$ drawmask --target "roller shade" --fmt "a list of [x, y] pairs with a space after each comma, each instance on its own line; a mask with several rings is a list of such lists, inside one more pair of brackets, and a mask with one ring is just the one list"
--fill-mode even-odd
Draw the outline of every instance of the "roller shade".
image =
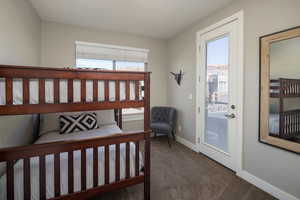
[[140, 62], [144, 62], [144, 63], [148, 62], [148, 54], [149, 50], [148, 49], [144, 49], [128, 47], [119, 46], [103, 44], [91, 43], [76, 41], [76, 58], [93, 59], [114, 60], [123, 61]]

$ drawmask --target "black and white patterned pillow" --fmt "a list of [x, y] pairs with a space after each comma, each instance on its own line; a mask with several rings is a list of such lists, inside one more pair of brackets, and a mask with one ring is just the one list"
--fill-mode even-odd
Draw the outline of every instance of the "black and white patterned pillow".
[[60, 134], [66, 134], [81, 131], [85, 131], [99, 128], [97, 120], [97, 114], [95, 113], [83, 113], [79, 115], [61, 115], [59, 116], [60, 126]]

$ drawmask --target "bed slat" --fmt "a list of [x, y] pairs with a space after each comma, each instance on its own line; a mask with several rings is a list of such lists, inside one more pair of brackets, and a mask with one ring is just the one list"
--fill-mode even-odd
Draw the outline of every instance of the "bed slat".
[[93, 100], [94, 102], [98, 102], [98, 80], [93, 80]]
[[39, 79], [39, 104], [45, 104], [45, 79]]
[[126, 178], [126, 179], [130, 178], [130, 144], [128, 141], [126, 144], [126, 159], [125, 157], [126, 161], [126, 165], [125, 168], [126, 176], [125, 174]]
[[135, 100], [138, 101], [140, 97], [139, 95], [140, 81], [135, 81]]
[[13, 82], [12, 78], [7, 78], [5, 79], [6, 81], [6, 104], [9, 105], [13, 104]]
[[116, 153], [115, 151], [116, 155], [115, 154], [116, 158], [116, 162], [115, 164], [116, 170], [115, 168], [116, 172], [115, 170], [116, 177], [116, 181], [115, 179], [116, 182], [120, 181], [120, 144], [116, 144]]
[[87, 80], [83, 79], [81, 81], [81, 102], [86, 102], [86, 81]]
[[104, 81], [104, 85], [105, 89], [104, 87], [105, 97], [105, 101], [108, 102], [109, 100], [109, 81], [107, 80]]
[[7, 161], [7, 167], [6, 171], [7, 175], [7, 199], [9, 200], [13, 200], [14, 198], [14, 161]]
[[29, 79], [25, 78], [24, 80], [23, 78], [23, 104], [29, 104]]
[[86, 190], [86, 149], [84, 148], [85, 149], [81, 149], [81, 190], [84, 190], [82, 191]]
[[94, 147], [93, 150], [93, 186], [96, 187], [98, 186], [98, 147]]
[[139, 167], [140, 169], [139, 163], [140, 165], [139, 161], [140, 157], [139, 159], [139, 141], [135, 142], [135, 176], [139, 176]]
[[130, 81], [126, 80], [125, 83], [126, 90], [125, 88], [126, 96], [126, 101], [129, 101], [130, 99]]
[[60, 196], [61, 191], [60, 190], [60, 153], [56, 153], [55, 155], [54, 153], [54, 196], [56, 197]]
[[109, 170], [110, 170], [109, 167], [110, 167], [109, 162], [109, 145], [105, 145], [105, 184], [109, 184], [109, 173], [110, 175]]
[[69, 103], [73, 103], [74, 99], [74, 93], [73, 89], [74, 91], [73, 83], [73, 79], [68, 79], [68, 90], [67, 88], [68, 92], [68, 101]]
[[74, 192], [74, 156], [73, 151], [69, 151], [68, 154], [68, 193], [70, 194]]
[[24, 165], [23, 163], [24, 167], [23, 165], [24, 173], [23, 172], [24, 179], [24, 200], [30, 200], [31, 198], [31, 183], [30, 176], [31, 178], [30, 167], [30, 158], [25, 158], [24, 160], [23, 158]]
[[59, 85], [60, 80], [58, 79], [54, 79], [53, 84], [54, 82], [54, 103], [58, 104], [60, 101], [59, 95], [60, 93], [60, 85], [59, 87], [60, 83]]
[[40, 200], [45, 200], [46, 198], [46, 175], [45, 160], [45, 156], [43, 155], [41, 156], [39, 156], [39, 181], [40, 189], [39, 187], [40, 193], [39, 191], [40, 196]]
[[119, 123], [119, 128], [122, 129], [122, 121], [123, 123], [122, 116], [122, 109], [119, 109], [119, 117], [118, 115]]
[[120, 81], [118, 80], [116, 81], [115, 82], [115, 101], [120, 101]]

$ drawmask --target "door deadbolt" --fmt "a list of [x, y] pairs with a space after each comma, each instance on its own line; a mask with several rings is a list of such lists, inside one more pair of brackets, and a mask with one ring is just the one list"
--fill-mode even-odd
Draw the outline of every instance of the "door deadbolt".
[[232, 119], [236, 117], [235, 114], [231, 113], [233, 114], [225, 114], [225, 118], [226, 117], [230, 119]]

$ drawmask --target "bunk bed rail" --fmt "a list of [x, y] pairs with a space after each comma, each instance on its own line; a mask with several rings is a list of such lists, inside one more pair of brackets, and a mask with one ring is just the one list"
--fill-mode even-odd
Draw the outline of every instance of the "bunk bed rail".
[[282, 138], [292, 138], [300, 135], [300, 110], [298, 109], [296, 110], [284, 111], [280, 113], [280, 117], [279, 119], [280, 123], [279, 128], [280, 126], [279, 135]]
[[[131, 108], [144, 107], [144, 101], [141, 95], [141, 84], [149, 72], [108, 71], [102, 70], [67, 69], [53, 68], [28, 67], [10, 66], [0, 66], [0, 78], [5, 79], [5, 97], [4, 102], [0, 107], [0, 115], [7, 115], [30, 114], [38, 113], [67, 112], [89, 110], [117, 109], [124, 108]], [[22, 80], [22, 103], [14, 101], [14, 80]], [[80, 81], [80, 87], [78, 92], [80, 93], [80, 99], [75, 102], [75, 87], [74, 85], [76, 81]], [[90, 89], [93, 96], [88, 99], [87, 94], [87, 83], [93, 86]], [[33, 92], [31, 81], [38, 81], [37, 88]], [[124, 98], [121, 100], [121, 92], [120, 88], [121, 84], [126, 88], [123, 94]], [[62, 86], [62, 82], [66, 83], [65, 93], [63, 96]], [[49, 88], [45, 87], [47, 81], [52, 81]], [[103, 99], [99, 99], [100, 91], [104, 92]], [[47, 88], [51, 93], [48, 102], [46, 97], [50, 95], [46, 92]], [[35, 93], [36, 95], [36, 102], [31, 101]], [[99, 88], [102, 82], [103, 88]], [[110, 93], [114, 93], [113, 99]], [[134, 89], [131, 88], [134, 84]]]
[[274, 79], [270, 81], [270, 96], [276, 98], [298, 97], [300, 97], [300, 79], [292, 79], [280, 78], [278, 79]]
[[[76, 195], [76, 198], [83, 198], [92, 197], [95, 193], [100, 194], [114, 188], [120, 188], [135, 184], [144, 182], [144, 174], [140, 172], [140, 159], [139, 155], [140, 147], [140, 142], [145, 140], [150, 131], [143, 132], [122, 134], [116, 134], [112, 136], [89, 139], [84, 140], [61, 142], [57, 142], [41, 144], [35, 144], [28, 146], [0, 149], [0, 162], [6, 162], [7, 168], [7, 199], [14, 199], [14, 174], [13, 165], [18, 160], [23, 159], [24, 189], [24, 199], [31, 199], [31, 192], [30, 160], [34, 157], [39, 157], [39, 191], [40, 199], [46, 199], [46, 172], [45, 168], [47, 155], [54, 155], [54, 199], [68, 199]], [[61, 195], [60, 157], [62, 153], [68, 153], [68, 194], [64, 195]], [[74, 192], [74, 152], [79, 150], [81, 151], [81, 191], [85, 191], [80, 194]], [[93, 149], [93, 188], [87, 189], [86, 178], [87, 170], [86, 168], [87, 156], [86, 157], [87, 149]], [[105, 165], [104, 170], [105, 174], [104, 178], [106, 180], [104, 185], [99, 186], [98, 181], [98, 172], [99, 168], [98, 163], [98, 147], [104, 147], [105, 151]], [[125, 166], [126, 176], [124, 180], [120, 180], [120, 143], [126, 143], [126, 162]], [[109, 156], [111, 156], [109, 150], [110, 146], [115, 146], [115, 179], [111, 184], [109, 177], [111, 169], [109, 165]], [[130, 177], [129, 147], [130, 143], [135, 143], [135, 177]]]

